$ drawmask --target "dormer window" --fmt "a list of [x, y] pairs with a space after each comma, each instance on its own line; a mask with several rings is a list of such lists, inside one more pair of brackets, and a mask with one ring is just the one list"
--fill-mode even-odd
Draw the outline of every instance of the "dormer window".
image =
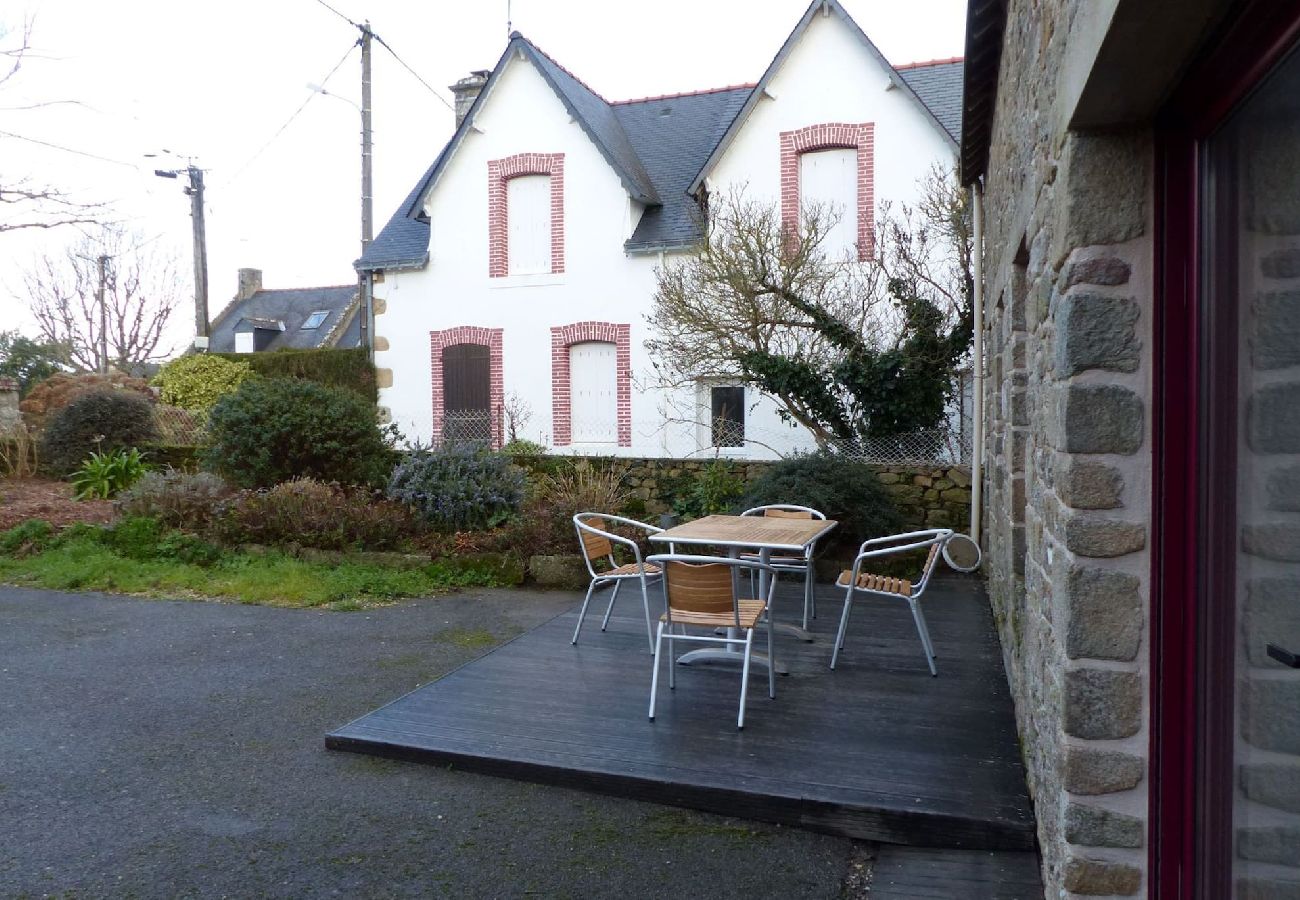
[[329, 310], [316, 310], [302, 323], [301, 330], [313, 330], [318, 329], [329, 315]]

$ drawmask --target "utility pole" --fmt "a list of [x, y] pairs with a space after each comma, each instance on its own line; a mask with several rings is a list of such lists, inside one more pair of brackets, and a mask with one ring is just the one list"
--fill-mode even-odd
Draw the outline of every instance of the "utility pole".
[[187, 168], [190, 184], [186, 191], [190, 195], [192, 208], [194, 276], [195, 284], [195, 311], [196, 337], [204, 339], [204, 345], [209, 335], [208, 304], [208, 269], [207, 265], [203, 170], [191, 164]]
[[101, 331], [99, 343], [100, 359], [98, 368], [101, 375], [108, 375], [107, 326], [108, 319], [106, 307], [106, 265], [108, 258], [105, 254], [100, 254], [97, 259], [98, 286], [97, 291], [97, 302], [99, 306]]
[[[373, 34], [368, 19], [360, 28], [361, 34], [360, 40], [362, 73], [361, 77], [362, 163], [361, 188], [361, 251], [363, 256], [372, 241], [373, 233], [372, 136], [371, 55]], [[371, 345], [371, 304], [369, 295], [371, 284], [367, 273], [361, 270], [358, 283], [360, 342], [362, 347], [369, 349]]]
[[188, 175], [189, 185], [183, 188], [185, 194], [190, 196], [193, 237], [193, 258], [195, 290], [195, 336], [194, 347], [206, 351], [210, 332], [208, 314], [208, 271], [207, 262], [203, 170], [191, 163], [183, 170], [167, 170], [155, 169], [154, 174], [159, 177], [174, 179], [183, 172]]

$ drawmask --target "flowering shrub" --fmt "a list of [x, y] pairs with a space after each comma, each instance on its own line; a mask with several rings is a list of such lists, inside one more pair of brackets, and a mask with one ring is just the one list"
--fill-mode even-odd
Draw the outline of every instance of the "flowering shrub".
[[221, 503], [214, 510], [210, 532], [221, 542], [230, 545], [251, 543], [278, 546], [293, 544], [325, 550], [358, 549], [380, 551], [400, 549], [418, 530], [410, 510], [402, 505], [377, 497], [367, 489], [320, 482], [310, 479], [298, 479], [277, 485], [267, 490], [245, 491]]
[[205, 472], [195, 473], [169, 470], [162, 472], [146, 472], [135, 485], [119, 495], [115, 506], [120, 516], [127, 517], [151, 517], [168, 527], [196, 530], [204, 528], [211, 520], [216, 503], [232, 495], [232, 488], [217, 475]]

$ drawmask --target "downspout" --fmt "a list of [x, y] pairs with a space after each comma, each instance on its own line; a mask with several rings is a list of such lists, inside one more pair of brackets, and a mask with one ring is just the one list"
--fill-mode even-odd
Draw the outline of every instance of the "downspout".
[[973, 248], [974, 282], [973, 305], [973, 431], [971, 491], [970, 536], [978, 546], [981, 540], [983, 459], [984, 449], [984, 337], [984, 247], [983, 243], [984, 221], [982, 181], [978, 179], [971, 186], [973, 205]]

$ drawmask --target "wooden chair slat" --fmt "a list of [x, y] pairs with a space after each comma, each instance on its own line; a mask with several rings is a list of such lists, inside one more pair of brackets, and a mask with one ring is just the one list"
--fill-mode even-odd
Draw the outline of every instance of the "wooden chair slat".
[[774, 508], [769, 508], [764, 511], [764, 516], [770, 518], [800, 519], [811, 520], [813, 517], [811, 512], [799, 510], [786, 510]]
[[[612, 555], [613, 549], [611, 542], [602, 535], [591, 532], [584, 529], [580, 529], [581, 540], [584, 553], [589, 560], [594, 561]], [[600, 530], [607, 530], [607, 525], [604, 519], [595, 517], [586, 519], [585, 524]]]
[[719, 563], [699, 565], [679, 562], [669, 562], [665, 574], [668, 604], [675, 614], [677, 611], [732, 616], [733, 611], [733, 579], [731, 566]]

